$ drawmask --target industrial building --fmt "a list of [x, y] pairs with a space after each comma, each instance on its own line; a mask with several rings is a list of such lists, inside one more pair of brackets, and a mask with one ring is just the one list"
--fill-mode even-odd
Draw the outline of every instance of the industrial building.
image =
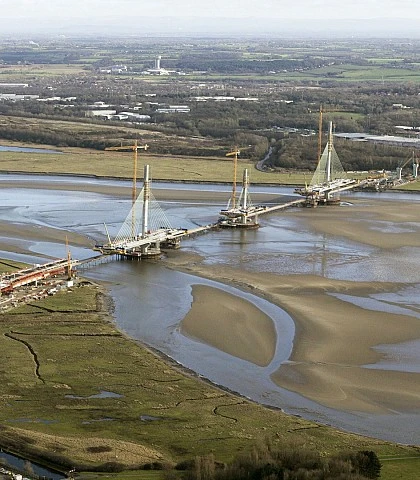
[[344, 138], [353, 141], [365, 142], [369, 142], [379, 144], [385, 144], [395, 146], [404, 146], [415, 148], [420, 148], [420, 138], [416, 137], [406, 137], [390, 135], [372, 135], [361, 133], [335, 133], [334, 136], [340, 138]]
[[161, 67], [161, 57], [160, 55], [155, 59], [154, 63], [154, 67], [143, 72], [142, 71], [143, 74], [154, 75], [169, 75], [170, 73], [169, 71]]
[[161, 107], [156, 109], [156, 113], [189, 113], [191, 108], [186, 105], [168, 105], [170, 106]]

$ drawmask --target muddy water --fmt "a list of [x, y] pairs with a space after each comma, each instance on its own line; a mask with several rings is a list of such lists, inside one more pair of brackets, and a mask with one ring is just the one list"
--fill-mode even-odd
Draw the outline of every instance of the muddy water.
[[[259, 298], [236, 289], [167, 269], [158, 263], [138, 262], [114, 262], [101, 265], [87, 273], [91, 278], [112, 282], [111, 293], [115, 301], [115, 315], [118, 325], [130, 335], [160, 350], [191, 369], [217, 383], [263, 403], [283, 408], [287, 411], [352, 431], [406, 443], [420, 444], [420, 431], [414, 427], [420, 424], [420, 413], [400, 413], [396, 415], [369, 415], [361, 413], [346, 413], [327, 408], [274, 385], [269, 377], [290, 354], [294, 332], [293, 321], [284, 311]], [[420, 249], [416, 247], [393, 249], [377, 248], [337, 236], [317, 233], [307, 222], [300, 209], [286, 213], [275, 214], [261, 218], [261, 229], [252, 231], [228, 230], [214, 232], [184, 241], [182, 248], [203, 256], [206, 263], [238, 266], [246, 270], [279, 273], [309, 273], [337, 279], [372, 281], [411, 282], [399, 293], [377, 295], [373, 298], [343, 296], [345, 300], [369, 309], [414, 315], [420, 320]], [[17, 187], [15, 183], [25, 181], [23, 176], [0, 178], [4, 186], [0, 190], [0, 221], [57, 228], [81, 234], [103, 242], [104, 234], [102, 222], [106, 220], [112, 236], [130, 208], [130, 183], [81, 179], [48, 178], [50, 190]], [[179, 324], [189, 310], [192, 301], [191, 288], [197, 283], [219, 288], [246, 299], [271, 317], [277, 333], [276, 353], [268, 366], [260, 367], [183, 336], [179, 330]], [[175, 226], [187, 228], [214, 222], [221, 205], [217, 201], [197, 202], [168, 201], [160, 203]], [[397, 369], [414, 373], [420, 370], [419, 341], [398, 345], [377, 345], [377, 350], [386, 353], [381, 363], [365, 367], [370, 368]], [[24, 243], [29, 253], [20, 260], [37, 261], [44, 255], [64, 256], [63, 246], [58, 243], [8, 238], [9, 242]], [[88, 191], [71, 191], [72, 181], [79, 186], [96, 184], [127, 187], [127, 197]], [[164, 184], [153, 188], [195, 189], [229, 193], [229, 186], [171, 185]], [[372, 218], [372, 228], [380, 229], [383, 234], [394, 233], [401, 227], [391, 222], [385, 222]], [[366, 198], [368, 202], [389, 199], [388, 194], [366, 196], [346, 195], [347, 205], [342, 209], [351, 208], [353, 198]], [[273, 200], [292, 193], [291, 189], [276, 189], [268, 187], [254, 187], [260, 191], [272, 195]], [[401, 203], [401, 209], [408, 202], [420, 202], [420, 195], [391, 194], [393, 201]], [[87, 247], [73, 250], [73, 256], [83, 258], [93, 254]], [[70, 190], [56, 191], [53, 186], [67, 183]], [[9, 252], [0, 252], [0, 256], [8, 258], [15, 257]], [[42, 177], [30, 177], [30, 182], [45, 181]], [[409, 226], [420, 234], [420, 225]]]

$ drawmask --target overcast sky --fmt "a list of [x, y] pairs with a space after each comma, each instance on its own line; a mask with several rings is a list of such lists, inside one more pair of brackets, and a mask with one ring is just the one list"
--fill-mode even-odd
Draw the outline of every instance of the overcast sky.
[[115, 16], [120, 17], [126, 13], [128, 22], [133, 16], [174, 16], [178, 17], [187, 16], [210, 17], [253, 17], [317, 19], [330, 18], [388, 18], [396, 17], [401, 18], [420, 19], [420, 1], [416, 0], [263, 0], [85, 0], [0, 0], [0, 10], [2, 18], [32, 17], [34, 19], [53, 19], [67, 17], [83, 17], [100, 18], [106, 16]]
[[[420, 37], [420, 0], [146, 0], [0, 0], [0, 33], [16, 32], [26, 34], [36, 33], [123, 34], [145, 35], [152, 34], [215, 34], [232, 33], [239, 35], [279, 34], [345, 36], [363, 35], [389, 37], [395, 36]], [[328, 23], [329, 18], [337, 21]]]

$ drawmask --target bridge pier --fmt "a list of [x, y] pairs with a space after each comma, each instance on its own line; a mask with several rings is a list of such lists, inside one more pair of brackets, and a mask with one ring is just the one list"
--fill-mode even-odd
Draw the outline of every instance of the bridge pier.
[[308, 194], [305, 198], [305, 206], [308, 207], [314, 207], [318, 206], [319, 202], [319, 195], [317, 194]]
[[138, 249], [133, 249], [132, 252], [128, 253], [128, 256], [134, 256], [132, 257], [143, 259], [160, 257], [161, 253], [160, 245], [160, 241], [156, 241], [156, 242], [148, 244], [143, 245]]
[[331, 191], [325, 190], [323, 191], [312, 191], [308, 192], [305, 198], [305, 206], [310, 207], [315, 207], [319, 205], [336, 205], [340, 203], [341, 199], [339, 191]]
[[145, 249], [126, 251], [128, 252], [122, 252], [118, 253], [119, 258], [131, 259], [135, 259], [139, 260], [143, 259], [158, 258], [160, 257], [162, 253], [160, 249], [161, 248], [150, 247], [152, 248]]
[[[248, 171], [246, 168], [243, 173], [242, 191], [238, 202], [236, 202], [235, 194], [236, 190], [236, 179], [234, 178], [233, 186], [234, 186], [232, 194], [230, 208], [220, 211], [219, 226], [223, 228], [241, 228], [254, 229], [259, 228], [258, 217], [255, 213], [255, 207], [252, 206], [249, 194], [249, 180]], [[236, 171], [236, 162], [235, 164], [235, 173]]]
[[223, 212], [221, 212], [221, 217], [218, 224], [222, 228], [236, 228], [251, 229], [255, 229], [259, 228], [258, 216], [256, 215], [250, 217], [247, 212], [241, 213], [234, 215], [229, 211], [230, 215], [223, 215]]
[[161, 243], [161, 247], [165, 249], [179, 249], [181, 244], [181, 238], [179, 237], [175, 238], [169, 238], [165, 241]]
[[326, 192], [326, 204], [329, 205], [335, 205], [340, 203], [340, 192], [330, 191], [328, 192]]

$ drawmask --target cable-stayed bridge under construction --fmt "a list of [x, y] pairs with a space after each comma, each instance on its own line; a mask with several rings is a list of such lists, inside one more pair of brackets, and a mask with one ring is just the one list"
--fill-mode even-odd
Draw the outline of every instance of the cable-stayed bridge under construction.
[[[333, 145], [332, 125], [330, 121], [328, 139], [324, 152], [320, 155], [318, 164], [310, 184], [294, 190], [301, 198], [276, 205], [254, 205], [251, 200], [248, 170], [243, 171], [242, 189], [239, 196], [237, 195], [236, 182], [237, 158], [240, 152], [237, 148], [227, 156], [234, 156], [234, 176], [231, 195], [226, 208], [221, 210], [217, 222], [190, 229], [173, 228], [166, 214], [154, 197], [151, 188], [149, 165], [144, 166], [143, 188], [137, 197], [136, 193], [137, 175], [137, 149], [147, 147], [134, 144], [134, 167], [132, 201], [131, 209], [115, 237], [111, 239], [106, 225], [107, 242], [94, 247], [101, 254], [82, 260], [72, 259], [69, 250], [66, 258], [60, 259], [14, 273], [10, 276], [6, 275], [0, 276], [0, 295], [7, 295], [22, 286], [60, 275], [70, 280], [75, 266], [80, 268], [117, 257], [138, 258], [136, 259], [158, 257], [163, 249], [178, 248], [182, 238], [218, 228], [259, 228], [259, 216], [294, 206], [307, 206], [311, 207], [339, 203], [340, 193], [361, 186], [370, 180], [358, 181], [347, 177]], [[413, 176], [417, 177], [418, 163], [412, 163], [416, 168]]]
[[303, 188], [298, 188], [294, 191], [305, 197], [305, 203], [309, 206], [316, 206], [319, 204], [327, 204], [338, 203], [340, 200], [340, 192], [352, 189], [358, 186], [358, 181], [353, 179], [349, 179], [342, 166], [333, 144], [332, 122], [329, 122], [328, 143], [319, 159], [317, 167], [310, 183]]
[[347, 178], [333, 146], [332, 139], [332, 127], [330, 123], [329, 139], [326, 147], [321, 157], [310, 185], [295, 191], [303, 197], [287, 203], [272, 206], [258, 205], [253, 205], [250, 195], [248, 170], [244, 170], [242, 185], [242, 189], [238, 197], [236, 189], [236, 179], [237, 157], [240, 152], [236, 149], [227, 155], [234, 155], [234, 178], [231, 196], [226, 209], [221, 210], [218, 222], [191, 229], [173, 228], [169, 220], [152, 193], [149, 166], [145, 165], [143, 187], [137, 198], [133, 202], [132, 207], [116, 236], [112, 240], [106, 227], [108, 242], [100, 245], [96, 245], [95, 249], [105, 255], [113, 254], [125, 257], [138, 258], [147, 258], [159, 256], [162, 248], [179, 248], [181, 238], [217, 228], [259, 228], [259, 216], [290, 207], [300, 205], [315, 206], [319, 204], [338, 203], [340, 192], [354, 188], [358, 185], [358, 181]]

